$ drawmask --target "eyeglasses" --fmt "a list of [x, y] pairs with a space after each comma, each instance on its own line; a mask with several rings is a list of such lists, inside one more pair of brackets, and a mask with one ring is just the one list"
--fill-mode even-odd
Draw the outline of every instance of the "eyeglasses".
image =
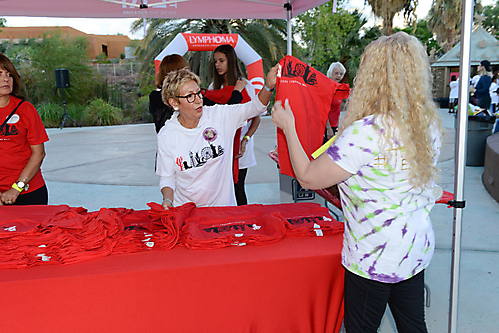
[[202, 101], [203, 97], [202, 90], [199, 90], [199, 91], [195, 93], [191, 93], [187, 95], [183, 96], [175, 96], [178, 98], [184, 98], [186, 99], [188, 103], [193, 103], [195, 100], [196, 96], [200, 98]]

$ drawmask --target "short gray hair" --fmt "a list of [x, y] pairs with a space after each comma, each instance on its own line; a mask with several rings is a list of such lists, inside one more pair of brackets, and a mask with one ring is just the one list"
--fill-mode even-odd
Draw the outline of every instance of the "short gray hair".
[[194, 80], [199, 86], [200, 82], [199, 77], [188, 69], [183, 68], [178, 70], [167, 73], [163, 81], [161, 92], [162, 99], [164, 104], [168, 105], [173, 106], [169, 104], [169, 99], [172, 98], [178, 102], [179, 102], [178, 96], [181, 88], [184, 84]]
[[331, 79], [332, 73], [335, 67], [340, 67], [343, 72], [343, 76], [345, 75], [346, 71], [346, 70], [342, 63], [338, 62], [333, 62], [330, 66], [327, 72], [327, 77]]

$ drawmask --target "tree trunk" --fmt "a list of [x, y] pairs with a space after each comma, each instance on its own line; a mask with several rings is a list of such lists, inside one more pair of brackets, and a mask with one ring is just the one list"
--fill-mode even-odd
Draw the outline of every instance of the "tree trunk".
[[453, 29], [447, 29], [447, 41], [446, 52], [447, 52], [451, 50], [453, 46], [453, 42], [454, 36], [453, 38], [454, 33]]
[[395, 15], [396, 14], [391, 14], [390, 16], [383, 19], [383, 27], [382, 29], [383, 35], [389, 36], [389, 35], [393, 34], [393, 19]]

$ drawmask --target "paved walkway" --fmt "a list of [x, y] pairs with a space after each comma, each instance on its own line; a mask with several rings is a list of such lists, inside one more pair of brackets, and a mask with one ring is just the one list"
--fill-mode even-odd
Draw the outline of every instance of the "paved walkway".
[[[49, 203], [84, 207], [92, 211], [104, 207], [124, 207], [138, 209], [147, 209], [146, 202], [160, 202], [162, 198], [158, 187], [158, 179], [154, 172], [156, 137], [152, 124], [138, 125], [80, 128], [48, 129], [50, 140], [46, 145], [47, 156], [42, 167], [49, 191]], [[490, 197], [482, 184], [481, 177], [484, 167], [467, 167], [465, 174], [465, 192], [466, 208], [463, 215], [462, 260], [461, 265], [458, 332], [466, 333], [481, 332], [497, 332], [499, 328], [499, 259], [499, 204]], [[432, 263], [426, 272], [426, 281], [431, 289], [430, 307], [425, 311], [429, 332], [434, 333], [447, 332], [449, 301], [453, 210], [438, 204], [431, 213], [436, 236], [436, 250]], [[248, 170], [246, 189], [250, 203], [280, 203], [279, 176], [275, 163], [268, 157], [268, 152], [276, 146], [275, 128], [270, 117], [264, 117], [255, 136], [255, 152], [258, 165]], [[441, 110], [441, 114], [445, 131], [444, 144], [439, 162], [441, 173], [440, 185], [446, 190], [454, 192], [454, 117]], [[385, 316], [380, 332], [385, 333], [397, 332], [391, 316]]]

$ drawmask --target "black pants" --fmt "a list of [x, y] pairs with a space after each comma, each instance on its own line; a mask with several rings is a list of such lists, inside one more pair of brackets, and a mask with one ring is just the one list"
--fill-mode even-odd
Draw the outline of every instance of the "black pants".
[[407, 280], [395, 284], [383, 283], [364, 278], [345, 270], [345, 315], [344, 320], [345, 328], [347, 333], [376, 333], [379, 327], [387, 305], [388, 304], [395, 320], [398, 333], [427, 332], [424, 315], [424, 271]]
[[245, 191], [245, 180], [247, 173], [247, 168], [245, 169], [239, 169], [238, 180], [238, 182], [234, 184], [235, 193], [237, 205], [239, 206], [243, 205], [247, 205], [247, 199]]
[[36, 190], [29, 193], [25, 193], [21, 194], [18, 196], [14, 205], [47, 205], [48, 203], [48, 191], [46, 185], [43, 185], [42, 187]]

